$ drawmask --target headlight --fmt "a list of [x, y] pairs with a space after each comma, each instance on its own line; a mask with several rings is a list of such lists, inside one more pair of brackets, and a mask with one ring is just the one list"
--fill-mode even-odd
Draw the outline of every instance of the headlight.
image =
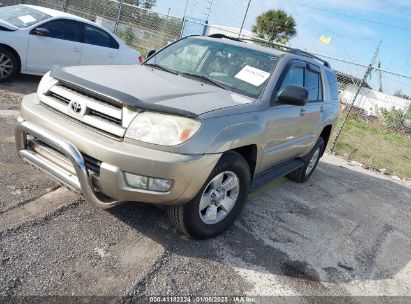
[[137, 115], [130, 125], [125, 136], [128, 138], [154, 144], [170, 146], [181, 144], [191, 138], [199, 129], [201, 125], [199, 121], [192, 119], [178, 116], [148, 112], [144, 112]]
[[57, 82], [58, 81], [50, 76], [50, 72], [47, 72], [42, 78], [40, 82], [37, 90], [37, 94], [40, 96], [44, 94], [53, 84]]

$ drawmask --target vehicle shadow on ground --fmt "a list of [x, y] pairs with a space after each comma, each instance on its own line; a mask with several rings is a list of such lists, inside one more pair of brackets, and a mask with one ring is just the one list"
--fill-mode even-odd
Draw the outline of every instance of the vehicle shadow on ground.
[[16, 76], [13, 80], [5, 82], [1, 82], [0, 85], [0, 90], [7, 90], [8, 92], [20, 94], [28, 94], [36, 92], [37, 90], [38, 85], [41, 79], [41, 76], [27, 75], [26, 75], [21, 74]]
[[249, 200], [241, 216], [228, 231], [213, 239], [202, 241], [190, 240], [177, 233], [168, 222], [165, 212], [149, 205], [127, 204], [111, 209], [110, 213], [128, 225], [159, 243], [172, 253], [181, 256], [213, 260], [230, 267], [281, 276], [294, 277], [317, 282], [344, 283], [356, 280], [379, 280], [392, 278], [410, 262], [411, 236], [411, 189], [394, 182], [322, 162], [310, 181], [305, 184], [296, 184], [285, 179], [275, 182], [273, 187], [265, 186], [250, 195]]

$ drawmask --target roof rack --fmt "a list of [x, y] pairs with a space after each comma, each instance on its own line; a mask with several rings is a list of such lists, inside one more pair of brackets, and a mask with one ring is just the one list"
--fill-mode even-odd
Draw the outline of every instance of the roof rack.
[[236, 41], [240, 42], [244, 42], [244, 40], [242, 40], [242, 39], [229, 36], [225, 35], [226, 34], [217, 33], [216, 34], [212, 34], [207, 36], [211, 38], [222, 39], [227, 39]]
[[329, 68], [331, 68], [329, 62], [321, 58], [310, 53], [300, 49], [294, 48], [278, 43], [268, 41], [263, 39], [257, 38], [237, 38], [228, 36], [224, 34], [217, 33], [215, 34], [214, 34], [207, 36], [211, 38], [222, 39], [227, 39], [239, 42], [246, 42], [246, 41], [263, 43], [264, 44], [278, 48], [282, 51], [284, 51], [293, 54], [302, 56], [316, 60], [320, 62], [325, 66]]

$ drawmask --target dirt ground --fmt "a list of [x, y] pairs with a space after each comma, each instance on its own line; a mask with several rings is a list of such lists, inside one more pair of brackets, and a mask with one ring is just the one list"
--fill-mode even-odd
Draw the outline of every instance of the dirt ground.
[[[250, 194], [245, 210], [233, 226], [221, 236], [205, 241], [195, 241], [179, 235], [170, 224], [164, 211], [149, 205], [130, 203], [105, 211], [94, 209], [77, 196], [18, 160], [14, 145], [14, 127], [23, 93], [35, 92], [39, 77], [22, 76], [11, 84], [0, 85], [0, 296], [49, 295], [147, 296], [170, 295], [247, 295], [251, 297], [264, 296], [303, 296], [294, 298], [295, 303], [311, 303], [312, 299], [306, 296], [341, 295], [346, 297], [343, 303], [364, 301], [360, 296], [411, 296], [411, 183], [393, 180], [388, 177], [371, 172], [333, 156], [325, 155], [309, 183], [297, 184], [284, 178], [278, 179]], [[254, 298], [258, 303], [274, 298]], [[388, 300], [374, 298], [377, 303]]]

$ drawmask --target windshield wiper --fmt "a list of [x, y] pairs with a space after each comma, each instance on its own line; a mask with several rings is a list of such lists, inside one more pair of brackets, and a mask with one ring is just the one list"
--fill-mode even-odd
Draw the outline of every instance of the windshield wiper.
[[161, 70], [164, 71], [177, 75], [180, 75], [177, 72], [171, 69], [169, 69], [161, 65], [157, 64], [145, 63], [144, 65], [156, 68]]
[[199, 75], [185, 72], [180, 74], [180, 75], [184, 76], [198, 79], [203, 81], [221, 88], [227, 90], [229, 90], [229, 88], [218, 82], [208, 77], [203, 75]]

